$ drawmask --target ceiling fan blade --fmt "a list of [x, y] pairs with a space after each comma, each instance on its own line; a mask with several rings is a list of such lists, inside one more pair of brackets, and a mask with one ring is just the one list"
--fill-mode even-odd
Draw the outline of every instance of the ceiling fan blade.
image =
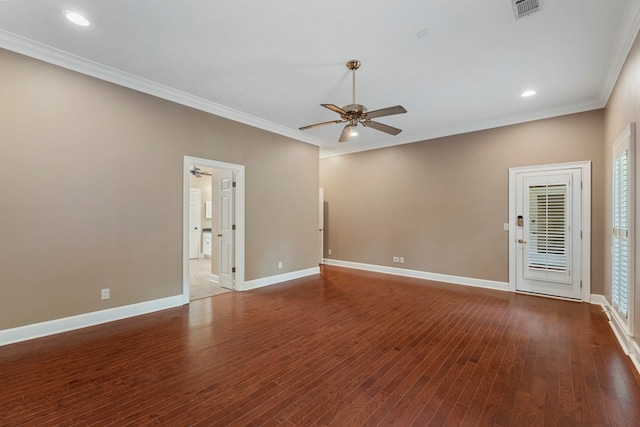
[[397, 105], [398, 106], [389, 107], [381, 109], [368, 112], [366, 115], [368, 119], [380, 117], [406, 113], [407, 111], [403, 106]]
[[332, 121], [324, 122], [310, 125], [301, 127], [300, 126], [299, 130], [304, 130], [313, 128], [327, 125], [331, 124], [335, 124], [345, 122], [342, 120], [334, 120]]
[[364, 126], [372, 128], [392, 135], [396, 135], [403, 131], [402, 130], [394, 127], [377, 122], [376, 122], [368, 120], [362, 123]]
[[344, 128], [338, 142], [345, 142], [349, 141], [353, 127], [355, 127], [350, 124], [347, 124]]
[[321, 106], [322, 106], [337, 113], [341, 115], [344, 115], [348, 113], [335, 105], [331, 104], [321, 104]]

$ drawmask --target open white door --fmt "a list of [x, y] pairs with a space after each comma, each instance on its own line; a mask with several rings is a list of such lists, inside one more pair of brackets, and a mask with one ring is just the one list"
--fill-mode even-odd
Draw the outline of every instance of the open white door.
[[220, 209], [218, 217], [218, 232], [217, 236], [218, 240], [219, 272], [219, 282], [221, 286], [230, 289], [234, 289], [234, 255], [235, 251], [234, 244], [234, 235], [235, 227], [234, 220], [235, 196], [234, 192], [235, 188], [233, 171], [223, 170], [219, 172], [220, 180], [218, 181], [219, 189], [219, 196], [218, 205]]
[[590, 162], [514, 168], [510, 170], [510, 290], [586, 301], [590, 301]]
[[189, 259], [199, 258], [200, 254], [201, 228], [201, 190], [198, 188], [191, 188], [189, 196]]

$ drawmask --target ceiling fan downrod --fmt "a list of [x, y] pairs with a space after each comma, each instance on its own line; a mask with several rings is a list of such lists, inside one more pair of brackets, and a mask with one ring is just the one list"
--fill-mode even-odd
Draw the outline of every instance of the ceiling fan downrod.
[[349, 60], [346, 65], [348, 69], [352, 70], [352, 104], [354, 105], [356, 104], [355, 100], [356, 86], [356, 70], [358, 70], [361, 64], [361, 62], [357, 60]]

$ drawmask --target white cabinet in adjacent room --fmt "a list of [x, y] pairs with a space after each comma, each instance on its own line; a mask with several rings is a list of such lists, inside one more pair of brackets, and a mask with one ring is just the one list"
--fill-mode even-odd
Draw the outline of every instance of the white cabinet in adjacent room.
[[212, 235], [210, 231], [207, 231], [203, 232], [203, 246], [202, 251], [204, 256], [209, 257], [211, 256], [212, 252]]

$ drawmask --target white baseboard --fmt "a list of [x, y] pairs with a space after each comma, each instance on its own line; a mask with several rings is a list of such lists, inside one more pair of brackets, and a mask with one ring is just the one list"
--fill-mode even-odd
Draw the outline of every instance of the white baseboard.
[[309, 276], [320, 273], [319, 267], [314, 267], [308, 269], [291, 272], [267, 277], [248, 281], [244, 281], [243, 291], [254, 289], [267, 286], [274, 284], [280, 283], [286, 281], [300, 278]]
[[633, 350], [629, 352], [629, 355], [637, 371], [640, 373], [640, 345], [635, 341], [633, 341], [632, 343], [631, 350]]
[[631, 359], [638, 373], [640, 373], [640, 346], [628, 332], [626, 327], [622, 324], [620, 319], [613, 310], [608, 300], [603, 295], [591, 294], [591, 304], [598, 304], [602, 306], [605, 313], [609, 320], [609, 324], [613, 331], [623, 350]]
[[211, 274], [210, 277], [210, 281], [214, 283], [219, 283], [219, 276], [217, 275]]
[[603, 308], [609, 306], [608, 302], [604, 296], [604, 295], [595, 294], [591, 294], [590, 298], [590, 302], [591, 304], [595, 304], [603, 306]]
[[0, 330], [0, 346], [60, 333], [109, 322], [175, 307], [183, 305], [183, 299], [182, 295], [178, 295], [170, 297], [124, 306], [73, 316], [5, 330]]
[[504, 291], [508, 291], [508, 283], [496, 281], [441, 274], [393, 267], [375, 265], [330, 259], [324, 259], [325, 264], [369, 271], [423, 279], [454, 284], [477, 287]]

